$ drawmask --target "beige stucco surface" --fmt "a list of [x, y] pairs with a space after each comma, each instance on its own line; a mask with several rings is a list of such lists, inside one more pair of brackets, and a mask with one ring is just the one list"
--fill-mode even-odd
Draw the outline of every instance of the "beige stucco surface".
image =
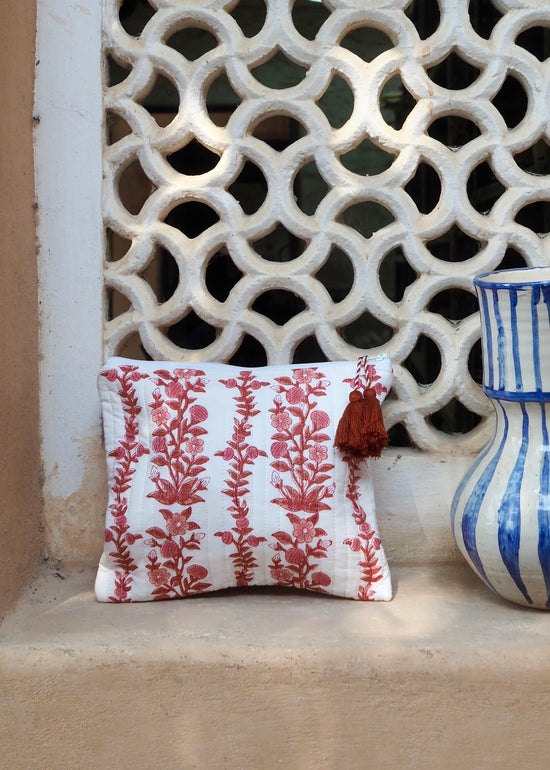
[[[269, 770], [273, 768], [359, 770], [486, 768], [547, 768], [550, 694], [550, 614], [508, 605], [493, 595], [462, 565], [419, 567], [393, 567], [397, 597], [389, 604], [367, 604], [327, 597], [263, 590], [222, 594], [156, 604], [114, 606], [97, 604], [93, 595], [93, 571], [63, 572], [47, 566], [0, 625], [0, 770], [133, 768]], [[0, 618], [38, 569], [41, 543], [38, 413], [37, 276], [33, 199], [32, 102], [34, 59], [34, 0], [2, 0], [0, 7], [0, 90], [4, 101], [0, 126], [0, 261], [0, 344], [4, 365], [0, 376], [2, 441], [0, 461]], [[405, 525], [384, 520], [391, 559], [403, 564], [427, 551], [455, 559], [443, 535], [449, 516], [444, 504], [435, 529], [407, 500]], [[83, 486], [81, 498], [66, 502], [92, 522], [90, 532], [70, 545], [77, 557], [89, 562], [98, 549], [103, 507]], [[382, 497], [393, 495], [388, 463], [377, 469]]]
[[373, 604], [293, 592], [239, 591], [160, 603], [116, 605], [96, 604], [92, 591], [93, 574], [67, 575], [53, 571], [43, 575], [0, 629], [0, 689], [9, 694], [0, 713], [0, 745], [12, 768], [175, 768], [253, 768], [338, 769], [543, 768], [547, 767], [550, 684], [548, 614], [505, 603], [484, 587], [465, 566], [394, 569], [397, 591], [393, 602]]
[[35, 3], [18, 0], [2, 0], [0, 11], [0, 92], [2, 96], [2, 118], [0, 122], [0, 260], [1, 268], [0, 291], [0, 348], [3, 364], [0, 376], [0, 423], [2, 430], [0, 465], [0, 575], [2, 589], [0, 593], [0, 617], [38, 566], [40, 542], [39, 514], [40, 510], [38, 410], [37, 275], [33, 200], [34, 196], [32, 136], [33, 119], [32, 114], [34, 67]]

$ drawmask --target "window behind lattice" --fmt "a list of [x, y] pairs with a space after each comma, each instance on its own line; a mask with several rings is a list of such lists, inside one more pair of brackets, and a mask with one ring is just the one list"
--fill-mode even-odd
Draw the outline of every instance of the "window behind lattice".
[[384, 351], [393, 359], [395, 385], [384, 414], [393, 444], [429, 450], [478, 449], [486, 439], [488, 406], [479, 386], [481, 374], [478, 316], [472, 281], [475, 274], [497, 268], [549, 264], [550, 188], [549, 70], [550, 12], [536, 0], [443, 0], [267, 1], [106, 0], [104, 19], [106, 146], [105, 150], [106, 298], [105, 352], [159, 359], [224, 361], [244, 366], [343, 359]]

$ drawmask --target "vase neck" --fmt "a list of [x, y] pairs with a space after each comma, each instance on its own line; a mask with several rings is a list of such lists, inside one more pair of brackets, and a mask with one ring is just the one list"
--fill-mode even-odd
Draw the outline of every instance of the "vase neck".
[[536, 284], [518, 287], [497, 285], [491, 286], [476, 286], [480, 305], [483, 361], [483, 385], [488, 397], [506, 400], [528, 400], [541, 401], [550, 399], [550, 287]]

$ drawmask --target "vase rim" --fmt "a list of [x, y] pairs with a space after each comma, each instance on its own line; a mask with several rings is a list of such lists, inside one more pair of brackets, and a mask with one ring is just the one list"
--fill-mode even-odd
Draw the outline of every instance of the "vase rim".
[[484, 273], [474, 277], [474, 285], [481, 288], [495, 289], [500, 288], [540, 286], [545, 285], [550, 286], [550, 267], [525, 267], [521, 268], [508, 269]]

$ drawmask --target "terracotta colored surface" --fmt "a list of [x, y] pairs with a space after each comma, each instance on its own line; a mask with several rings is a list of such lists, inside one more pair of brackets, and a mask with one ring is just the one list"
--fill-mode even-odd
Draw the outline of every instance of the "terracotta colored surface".
[[0, 123], [0, 234], [0, 261], [1, 269], [0, 292], [0, 348], [3, 364], [0, 376], [0, 423], [2, 427], [2, 449], [0, 457], [0, 487], [2, 491], [0, 506], [0, 617], [26, 581], [33, 575], [38, 564], [40, 534], [38, 521], [40, 508], [39, 475], [40, 470], [38, 424], [37, 279], [33, 197], [32, 114], [35, 22], [34, 3], [17, 0], [3, 0], [0, 15], [0, 90], [2, 96], [2, 119]]
[[0, 744], [11, 768], [240, 768], [450, 768], [546, 768], [548, 709], [550, 703], [549, 614], [504, 603], [476, 580], [469, 569], [454, 566], [397, 570], [397, 597], [390, 603], [369, 604], [289, 592], [236, 592], [162, 603], [118, 606], [96, 604], [91, 591], [92, 573], [62, 577], [44, 575], [0, 629], [0, 689], [4, 695], [0, 719]]

